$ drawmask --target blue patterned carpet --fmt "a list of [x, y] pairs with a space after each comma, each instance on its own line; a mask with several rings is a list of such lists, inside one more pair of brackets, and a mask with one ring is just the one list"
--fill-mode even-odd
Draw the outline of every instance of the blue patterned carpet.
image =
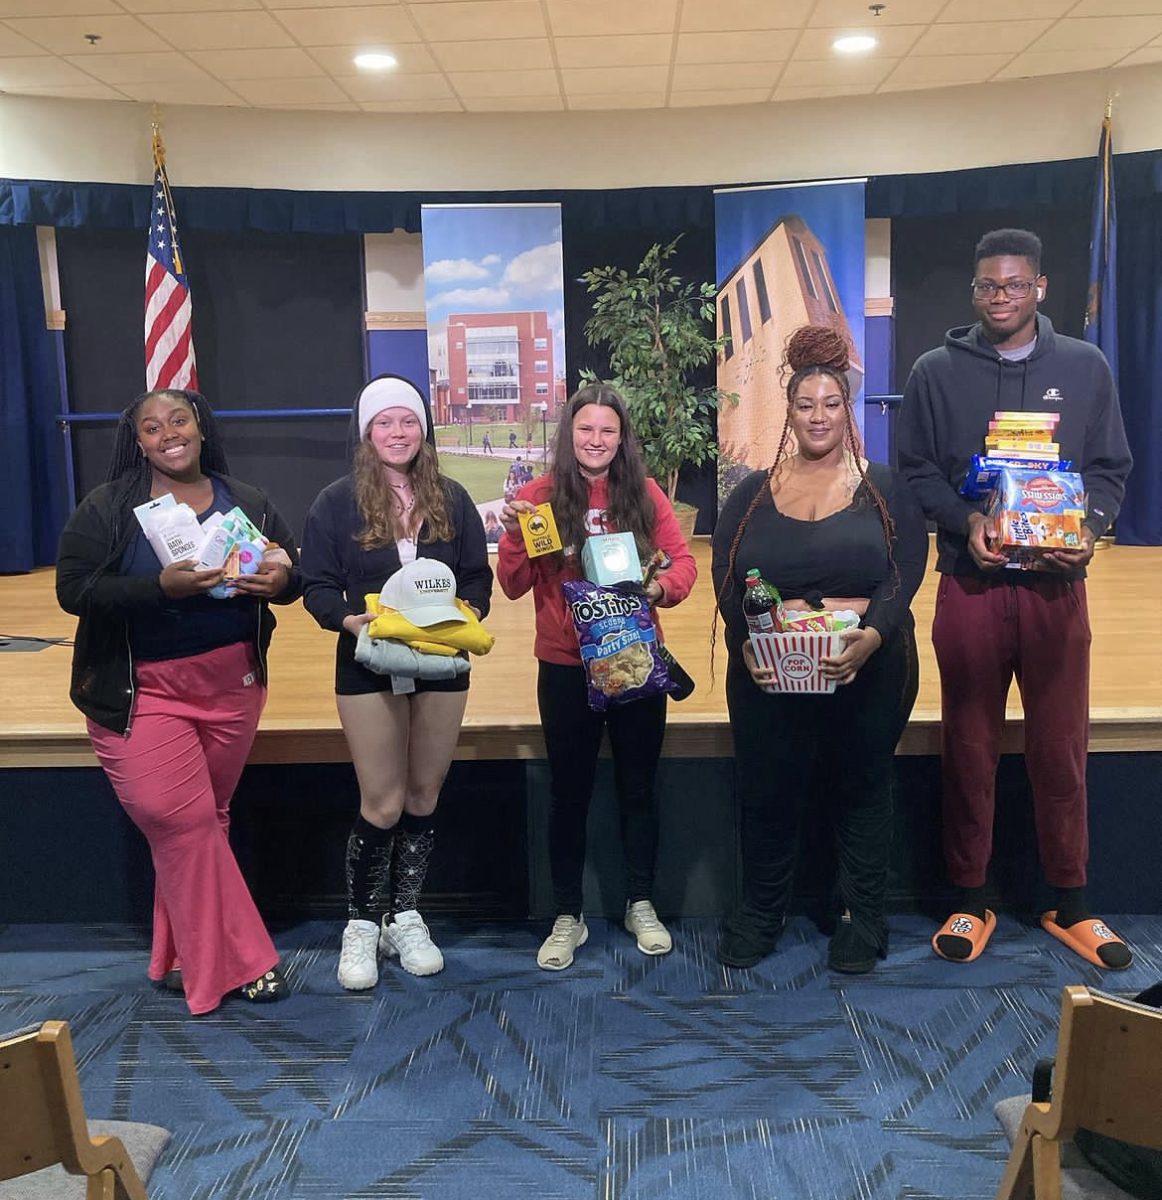
[[276, 936], [297, 993], [279, 1006], [255, 1007], [234, 999], [209, 1017], [189, 1018], [180, 999], [157, 991], [144, 980], [146, 940], [136, 929], [48, 925], [0, 927], [0, 1030], [55, 1017], [71, 1022], [89, 1116], [161, 1123], [176, 1135], [151, 1182], [153, 1200], [251, 1200], [258, 1197], [429, 1200], [616, 1200], [758, 1198], [765, 1200], [973, 1200], [993, 1196], [1007, 1152], [991, 1111], [996, 1100], [1025, 1090], [1034, 1059], [1052, 1053], [1061, 986], [1080, 981], [1129, 995], [1162, 978], [1162, 917], [1110, 917], [1138, 953], [1133, 969], [1113, 976], [1088, 967], [1041, 931], [1003, 917], [987, 955], [967, 967], [941, 963], [929, 950], [930, 925], [917, 917], [892, 920], [892, 957], [871, 975], [852, 980], [826, 971], [826, 941], [807, 920], [794, 920], [777, 954], [753, 971], [726, 971], [714, 960], [715, 923], [691, 919], [674, 926], [676, 951], [664, 959], [645, 959], [620, 928], [596, 922], [573, 970], [551, 975], [534, 967], [542, 926], [434, 921], [449, 966], [440, 976], [419, 981], [388, 965], [373, 993], [342, 994], [334, 981], [339, 926], [315, 923], [286, 928]]

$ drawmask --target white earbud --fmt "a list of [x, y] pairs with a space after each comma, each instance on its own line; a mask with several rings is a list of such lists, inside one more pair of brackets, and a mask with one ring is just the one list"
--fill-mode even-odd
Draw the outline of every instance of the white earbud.
[[1036, 299], [1041, 302], [1044, 298], [1044, 289], [1039, 286], [1036, 290]]

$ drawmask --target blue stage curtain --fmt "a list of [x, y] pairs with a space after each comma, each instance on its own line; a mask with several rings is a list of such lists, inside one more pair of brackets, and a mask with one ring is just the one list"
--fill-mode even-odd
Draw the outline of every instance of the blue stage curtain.
[[52, 333], [46, 329], [35, 229], [28, 226], [0, 227], [0, 471], [5, 484], [0, 494], [0, 573], [20, 572], [55, 562], [57, 539], [68, 513], [63, 483], [61, 439], [53, 421], [60, 405], [59, 373]]
[[1162, 335], [1162, 195], [1129, 203], [1121, 202], [1118, 229], [1118, 324], [1121, 386], [1120, 399], [1127, 435], [1135, 460], [1116, 530], [1117, 542], [1136, 545], [1162, 545]]

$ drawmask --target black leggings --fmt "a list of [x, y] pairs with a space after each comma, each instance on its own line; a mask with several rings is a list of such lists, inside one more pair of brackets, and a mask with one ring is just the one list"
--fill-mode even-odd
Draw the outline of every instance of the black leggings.
[[851, 683], [830, 695], [767, 694], [754, 684], [738, 653], [731, 653], [727, 679], [727, 700], [734, 740], [743, 868], [743, 903], [751, 915], [775, 927], [786, 912], [793, 886], [802, 813], [816, 772], [824, 769], [833, 784], [838, 859], [837, 892], [863, 939], [886, 950], [885, 896], [891, 844], [893, 760], [896, 746], [916, 700], [918, 677], [914, 632], [910, 626], [897, 632], [873, 654]]
[[603, 729], [609, 729], [626, 873], [627, 898], [630, 902], [651, 898], [658, 833], [654, 782], [665, 729], [666, 696], [650, 697], [611, 707], [605, 714], [589, 709], [584, 668], [540, 661], [537, 687], [538, 703], [548, 757], [551, 789], [550, 828], [550, 861], [557, 914], [581, 915], [587, 820]]

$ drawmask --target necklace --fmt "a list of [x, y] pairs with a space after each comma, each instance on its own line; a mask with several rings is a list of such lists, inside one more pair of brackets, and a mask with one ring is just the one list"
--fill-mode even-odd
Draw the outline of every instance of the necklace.
[[396, 497], [401, 509], [405, 513], [410, 513], [415, 508], [415, 497], [410, 482], [403, 483], [390, 483], [390, 486], [398, 493], [407, 491], [412, 494], [406, 496], [398, 494]]

